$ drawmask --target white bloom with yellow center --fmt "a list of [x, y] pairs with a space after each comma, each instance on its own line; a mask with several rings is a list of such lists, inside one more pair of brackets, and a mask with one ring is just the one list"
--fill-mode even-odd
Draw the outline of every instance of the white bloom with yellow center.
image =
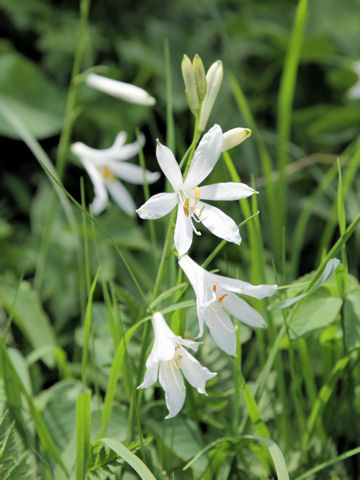
[[236, 356], [236, 341], [235, 328], [228, 314], [230, 314], [251, 327], [263, 327], [265, 323], [261, 315], [253, 308], [235, 294], [245, 295], [260, 299], [273, 295], [277, 289], [277, 285], [255, 285], [239, 280], [214, 274], [208, 272], [189, 257], [186, 255], [179, 259], [179, 265], [185, 273], [195, 292], [197, 304], [197, 310], [199, 325], [199, 338], [203, 333], [203, 325], [206, 323], [215, 341], [220, 348], [230, 355]]
[[186, 340], [181, 337], [174, 334], [167, 324], [163, 316], [160, 312], [155, 312], [152, 317], [152, 322], [154, 333], [154, 344], [151, 352], [146, 362], [146, 371], [143, 382], [138, 388], [146, 388], [151, 386], [158, 380], [165, 392], [165, 398], [168, 411], [167, 419], [171, 418], [178, 414], [182, 408], [185, 400], [186, 390], [183, 378], [183, 375], [192, 386], [196, 388], [199, 393], [206, 395], [205, 386], [207, 381], [217, 375], [203, 366], [190, 354], [182, 347], [185, 346], [195, 351], [197, 350], [199, 343], [190, 340]]
[[233, 182], [221, 183], [198, 187], [211, 172], [219, 158], [223, 148], [223, 135], [220, 126], [214, 125], [203, 137], [196, 150], [186, 178], [183, 180], [180, 168], [173, 154], [170, 149], [158, 142], [156, 152], [157, 159], [160, 167], [174, 189], [173, 193], [160, 193], [153, 196], [136, 211], [142, 219], [157, 219], [162, 217], [178, 206], [174, 238], [175, 246], [180, 257], [190, 249], [194, 232], [199, 235], [194, 223], [202, 222], [215, 236], [240, 245], [241, 239], [238, 226], [230, 217], [217, 208], [200, 200], [236, 200], [248, 197], [257, 192], [245, 184]]
[[[122, 184], [118, 181], [116, 177], [134, 184], [143, 184], [143, 171], [140, 166], [124, 162], [139, 153], [139, 148], [138, 142], [125, 145], [126, 137], [126, 132], [120, 132], [117, 136], [112, 147], [105, 149], [96, 149], [88, 146], [81, 142], [77, 142], [72, 145], [72, 152], [79, 157], [83, 165], [90, 177], [94, 186], [95, 196], [94, 200], [91, 206], [94, 214], [99, 214], [106, 208], [108, 201], [108, 191], [120, 208], [129, 215], [135, 214], [135, 205], [131, 196]], [[145, 175], [148, 183], [152, 183], [159, 179], [160, 174], [157, 172], [150, 172], [146, 170]], [[141, 144], [144, 145], [144, 137], [141, 135]]]

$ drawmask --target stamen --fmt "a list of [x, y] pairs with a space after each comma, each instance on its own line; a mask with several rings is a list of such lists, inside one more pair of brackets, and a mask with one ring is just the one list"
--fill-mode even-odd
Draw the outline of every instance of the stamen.
[[201, 209], [198, 215], [197, 216], [199, 220], [202, 213], [206, 206], [205, 204]]
[[105, 181], [114, 182], [116, 179], [115, 175], [111, 172], [110, 168], [106, 165], [100, 169], [100, 171]]
[[200, 191], [199, 187], [195, 187], [194, 191], [195, 201], [195, 207], [198, 202], [200, 198]]
[[228, 294], [226, 294], [222, 295], [221, 297], [219, 297], [218, 301], [221, 303], [224, 299], [227, 295], [228, 297]]
[[216, 285], [213, 285], [213, 291], [216, 292], [216, 287], [217, 289]]
[[190, 201], [188, 197], [187, 197], [185, 201], [183, 206], [184, 212], [187, 217], [189, 217], [190, 212], [189, 205], [189, 201]]

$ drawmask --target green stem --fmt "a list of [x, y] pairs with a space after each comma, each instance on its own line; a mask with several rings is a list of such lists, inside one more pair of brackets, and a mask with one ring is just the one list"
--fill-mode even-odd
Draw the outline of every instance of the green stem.
[[77, 47], [75, 53], [70, 85], [66, 105], [64, 121], [64, 126], [60, 137], [57, 155], [57, 172], [61, 180], [64, 174], [68, 147], [70, 141], [74, 119], [74, 110], [76, 102], [77, 86], [78, 85], [77, 78], [80, 72], [82, 60], [85, 48], [86, 33], [88, 21], [90, 5], [90, 0], [81, 0], [80, 5], [80, 21]]

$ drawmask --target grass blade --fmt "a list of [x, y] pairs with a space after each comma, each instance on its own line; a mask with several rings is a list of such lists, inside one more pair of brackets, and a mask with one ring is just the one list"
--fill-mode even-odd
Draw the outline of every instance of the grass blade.
[[91, 393], [90, 391], [84, 392], [79, 395], [76, 402], [76, 436], [77, 440], [76, 459], [76, 480], [85, 480], [87, 476], [87, 471], [90, 448], [91, 422], [90, 406], [91, 398]]
[[120, 456], [127, 463], [135, 470], [142, 480], [157, 480], [152, 473], [144, 463], [122, 443], [116, 440], [109, 438], [104, 438], [99, 440], [103, 445], [109, 448]]

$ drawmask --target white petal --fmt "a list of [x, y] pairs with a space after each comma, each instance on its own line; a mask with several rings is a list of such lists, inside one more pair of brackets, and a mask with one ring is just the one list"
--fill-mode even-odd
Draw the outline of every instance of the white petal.
[[193, 230], [191, 221], [190, 217], [186, 217], [182, 207], [179, 205], [178, 209], [174, 235], [174, 241], [176, 249], [179, 255], [180, 256], [184, 255], [190, 248], [192, 241], [193, 234]]
[[100, 214], [106, 207], [108, 202], [108, 196], [103, 178], [96, 168], [94, 166], [89, 159], [85, 158], [80, 158], [86, 170], [90, 177], [94, 187], [94, 191], [95, 195], [94, 199], [91, 205], [93, 213], [96, 215]]
[[249, 305], [242, 299], [236, 296], [235, 294], [229, 293], [222, 301], [223, 307], [232, 315], [240, 320], [244, 323], [252, 327], [264, 327], [265, 323], [261, 315], [253, 308]]
[[[107, 165], [111, 172], [115, 175], [124, 180], [134, 184], [143, 184], [143, 171], [141, 167], [130, 163], [111, 161], [109, 161]], [[145, 173], [147, 182], [152, 183], [159, 179], [161, 173], [157, 172], [151, 172], [146, 170]]]
[[181, 369], [185, 377], [190, 384], [197, 389], [198, 392], [202, 394], [206, 394], [205, 387], [207, 381], [217, 375], [216, 373], [210, 371], [205, 367], [200, 364], [192, 355], [188, 353], [185, 349], [181, 348]]
[[195, 341], [183, 339], [182, 337], [177, 337], [177, 343], [180, 345], [186, 346], [186, 347], [191, 349], [196, 352], [197, 351], [200, 344], [200, 343]]
[[228, 354], [232, 356], [236, 356], [236, 335], [234, 326], [231, 321], [229, 317], [226, 313], [223, 308], [214, 306], [207, 309], [206, 322], [212, 336], [219, 347]]
[[200, 198], [206, 200], [237, 200], [249, 197], [250, 196], [257, 192], [247, 185], [243, 183], [227, 182], [225, 183], [219, 183], [200, 187]]
[[156, 155], [157, 159], [160, 167], [164, 174], [167, 178], [175, 191], [177, 191], [182, 187], [183, 183], [181, 171], [177, 162], [171, 150], [167, 147], [163, 145], [157, 140]]
[[[139, 142], [137, 141], [125, 145], [120, 143], [122, 139], [119, 133], [112, 147], [108, 148], [106, 152], [106, 156], [116, 161], [124, 161], [129, 159], [133, 157], [139, 153]], [[140, 146], [143, 147], [145, 143], [145, 136], [142, 134], [140, 134]]]
[[184, 182], [184, 189], [191, 189], [199, 185], [210, 173], [214, 167], [221, 153], [223, 140], [222, 139], [222, 132], [220, 126], [214, 125], [203, 137], [196, 150], [187, 176]]
[[159, 362], [148, 362], [150, 363], [146, 362], [147, 368], [144, 378], [143, 382], [136, 388], [147, 388], [151, 386], [157, 381], [158, 375], [159, 366]]
[[113, 96], [132, 103], [145, 105], [148, 106], [155, 104], [155, 99], [148, 94], [145, 90], [136, 86], [104, 77], [93, 73], [91, 73], [87, 76], [86, 81], [87, 85]]
[[202, 202], [198, 202], [197, 214], [199, 213], [201, 222], [215, 235], [221, 238], [239, 245], [241, 243], [241, 239], [239, 229], [235, 222], [227, 215], [219, 209], [211, 205]]
[[129, 215], [134, 215], [136, 210], [134, 202], [131, 196], [124, 186], [118, 181], [112, 181], [105, 183], [110, 193], [114, 200], [123, 211]]
[[148, 360], [151, 361], [168, 361], [173, 359], [175, 355], [175, 346], [178, 337], [175, 335], [166, 322], [161, 312], [155, 312], [152, 317], [152, 325], [153, 327], [155, 340], [154, 341], [154, 345]]
[[168, 419], [177, 415], [183, 406], [185, 399], [186, 390], [180, 369], [176, 368], [174, 362], [161, 362], [159, 372], [159, 381], [165, 392], [165, 399], [169, 414], [164, 418]]
[[250, 296], [258, 299], [262, 299], [266, 297], [272, 296], [277, 290], [278, 286], [276, 285], [263, 284], [259, 285], [253, 285], [247, 282], [215, 274], [208, 274], [211, 275], [212, 281], [216, 284], [220, 285], [223, 289], [231, 291], [237, 293]]
[[[128, 160], [139, 153], [139, 144], [136, 142], [130, 144], [124, 145], [126, 138], [126, 132], [119, 132], [116, 137], [112, 146], [105, 149], [98, 149], [90, 147], [81, 142], [77, 142], [72, 145], [71, 149], [74, 154], [80, 157], [85, 157], [92, 161], [96, 166], [103, 166], [111, 161], [115, 162]], [[141, 135], [140, 140], [141, 147], [145, 144], [145, 139], [144, 135]]]
[[202, 307], [198, 302], [197, 305], [197, 313], [199, 325], [199, 332], [196, 338], [198, 338], [202, 337], [204, 329], [204, 324], [206, 320], [206, 318], [207, 312], [209, 307]]
[[157, 219], [162, 217], [169, 213], [177, 204], [177, 197], [175, 193], [160, 193], [150, 197], [139, 209], [135, 210], [142, 219]]
[[197, 303], [202, 306], [208, 305], [216, 299], [216, 295], [207, 281], [208, 272], [200, 266], [187, 255], [185, 255], [179, 259], [179, 264], [182, 269], [186, 275], [194, 291], [197, 298]]

